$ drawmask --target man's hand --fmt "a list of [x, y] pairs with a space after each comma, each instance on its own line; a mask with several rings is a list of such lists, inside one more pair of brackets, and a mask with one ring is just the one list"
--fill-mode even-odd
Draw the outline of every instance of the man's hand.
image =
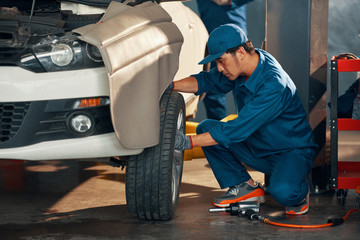
[[191, 149], [193, 147], [192, 144], [191, 137], [189, 136], [184, 135], [181, 131], [177, 131], [175, 138], [175, 150], [182, 150]]
[[219, 5], [231, 5], [231, 0], [211, 0], [214, 2]]

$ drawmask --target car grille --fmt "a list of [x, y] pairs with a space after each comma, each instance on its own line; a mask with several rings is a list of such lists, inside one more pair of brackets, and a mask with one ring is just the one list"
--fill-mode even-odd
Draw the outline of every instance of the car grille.
[[25, 49], [21, 48], [12, 48], [6, 47], [8, 48], [0, 47], [0, 64], [4, 64], [8, 63], [15, 64], [18, 59], [17, 59], [19, 55]]
[[[108, 105], [78, 109], [71, 109], [76, 99], [63, 99], [59, 100], [22, 102], [0, 102], [0, 150], [10, 148], [22, 147], [43, 142], [67, 139], [80, 138], [113, 132], [110, 110], [110, 106]], [[92, 117], [94, 121], [94, 130], [83, 135], [75, 133], [69, 126], [69, 120], [73, 115], [79, 113], [86, 114]]]
[[0, 144], [10, 140], [12, 137], [16, 135], [20, 128], [27, 113], [30, 106], [30, 102], [18, 102], [14, 103], [0, 103]]

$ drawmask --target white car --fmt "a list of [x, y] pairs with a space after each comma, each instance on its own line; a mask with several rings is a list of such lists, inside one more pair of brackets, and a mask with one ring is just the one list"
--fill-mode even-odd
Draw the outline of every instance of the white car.
[[183, 151], [174, 151], [174, 138], [177, 130], [184, 131], [186, 116], [191, 117], [195, 113], [198, 100], [193, 94], [180, 94], [166, 90], [171, 81], [199, 72], [204, 68], [197, 64], [205, 55], [208, 33], [198, 16], [180, 2], [172, 1], [161, 3], [143, 0], [128, 1], [88, 0], [71, 0], [67, 1], [49, 0], [37, 1], [1, 0], [0, 28], [0, 159], [35, 160], [95, 160], [118, 166], [126, 166], [126, 197], [129, 213], [142, 219], [167, 220], [173, 217], [178, 200], [183, 164]]

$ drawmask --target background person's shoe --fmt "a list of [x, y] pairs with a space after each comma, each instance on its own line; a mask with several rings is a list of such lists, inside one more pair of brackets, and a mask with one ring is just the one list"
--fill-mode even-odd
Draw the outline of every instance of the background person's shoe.
[[225, 195], [218, 197], [213, 200], [213, 205], [214, 205], [218, 207], [226, 207], [230, 205], [230, 203], [255, 201], [260, 203], [264, 203], [265, 201], [265, 193], [259, 183], [254, 187], [245, 182], [238, 185], [233, 186], [229, 188]]
[[286, 207], [286, 214], [291, 215], [301, 215], [307, 213], [309, 209], [309, 192], [306, 197], [301, 203], [296, 206], [288, 207]]

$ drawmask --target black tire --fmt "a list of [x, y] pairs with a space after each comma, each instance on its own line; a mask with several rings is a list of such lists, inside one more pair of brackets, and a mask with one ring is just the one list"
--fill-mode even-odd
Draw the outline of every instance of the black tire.
[[128, 159], [126, 171], [126, 197], [128, 209], [131, 215], [136, 216], [141, 219], [154, 220], [169, 220], [173, 217], [178, 202], [182, 175], [183, 166], [184, 152], [180, 151], [174, 150], [174, 145], [175, 135], [177, 130], [185, 132], [185, 104], [182, 95], [176, 92], [166, 91], [162, 97], [160, 104], [160, 143], [156, 146], [145, 149], [140, 155], [130, 156]]

